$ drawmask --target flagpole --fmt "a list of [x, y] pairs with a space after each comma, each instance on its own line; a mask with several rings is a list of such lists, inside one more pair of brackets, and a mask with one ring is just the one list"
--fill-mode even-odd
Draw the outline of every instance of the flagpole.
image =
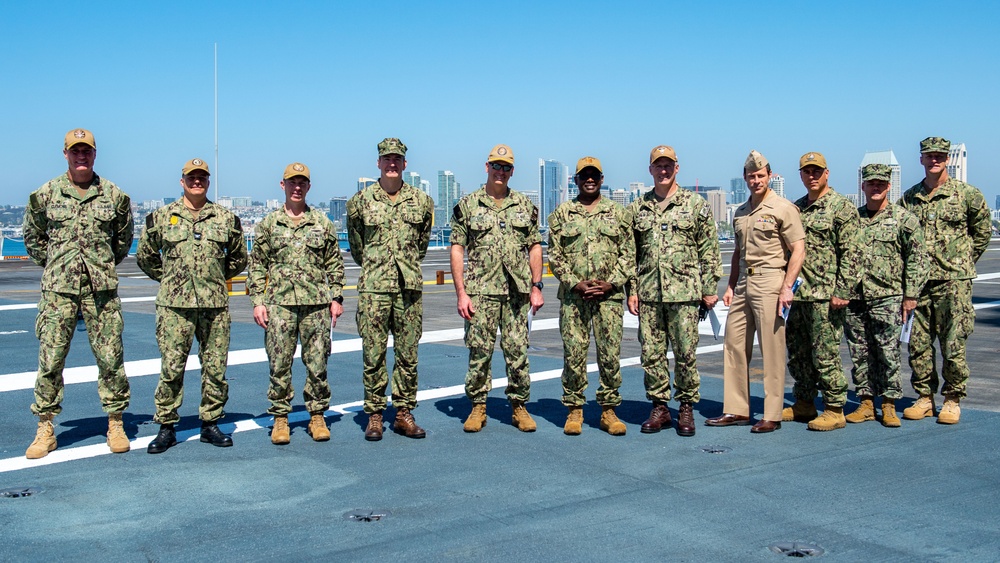
[[217, 42], [214, 45], [214, 118], [215, 152], [215, 176], [213, 184], [215, 184], [215, 201], [218, 202], [218, 197], [219, 159], [218, 155], [219, 151], [218, 132], [218, 87], [217, 64]]

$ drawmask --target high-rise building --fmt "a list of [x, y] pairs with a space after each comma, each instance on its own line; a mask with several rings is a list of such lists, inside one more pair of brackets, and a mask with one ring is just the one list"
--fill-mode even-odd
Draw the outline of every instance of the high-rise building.
[[1000, 210], [1000, 195], [997, 195], [995, 201], [995, 205], [994, 209], [996, 210]]
[[843, 194], [848, 200], [852, 202], [855, 207], [860, 207], [865, 200], [859, 200], [859, 194], [853, 193], [846, 193], [848, 194]]
[[715, 222], [725, 221], [727, 218], [726, 197], [726, 193], [719, 189], [703, 192], [706, 197]]
[[561, 202], [566, 200], [568, 189], [568, 168], [556, 160], [547, 160], [539, 159], [539, 192], [540, 200], [539, 213], [542, 226], [547, 226], [547, 217]]
[[435, 194], [432, 191], [431, 185], [429, 181], [421, 179], [419, 186], [415, 186], [417, 187], [426, 194], [433, 199]]
[[746, 201], [748, 188], [745, 180], [741, 177], [731, 179], [731, 195], [732, 197], [730, 203], [737, 204], [741, 204]]
[[784, 179], [780, 174], [772, 173], [769, 180], [769, 188], [774, 191], [777, 195], [781, 197], [785, 197], [785, 183]]
[[405, 171], [403, 173], [403, 181], [406, 183], [419, 188], [421, 179], [420, 173]]
[[622, 189], [616, 189], [611, 192], [611, 199], [616, 202], [623, 206], [627, 206], [631, 203], [630, 192], [626, 190]]
[[891, 170], [890, 179], [890, 188], [888, 196], [888, 201], [894, 203], [898, 200], [902, 192], [901, 179], [901, 167], [892, 150], [884, 151], [866, 152], [858, 169], [858, 182], [857, 187], [858, 200], [862, 202], [866, 201], [863, 191], [861, 188], [862, 180], [862, 170], [865, 165], [870, 164], [885, 164], [889, 166]]
[[375, 179], [363, 177], [359, 177], [357, 184], [357, 191], [360, 192], [366, 188], [376, 183], [378, 181]]
[[441, 170], [438, 173], [438, 196], [435, 200], [435, 225], [444, 227], [449, 224], [451, 219], [453, 208], [457, 203], [461, 196], [460, 185], [456, 180], [454, 175], [451, 171]]
[[332, 197], [329, 204], [328, 218], [335, 223], [339, 222], [340, 229], [346, 228], [347, 203], [348, 199], [347, 197]]
[[964, 143], [952, 143], [951, 145], [947, 167], [948, 176], [959, 180], [963, 182], [967, 182], [967, 150]]

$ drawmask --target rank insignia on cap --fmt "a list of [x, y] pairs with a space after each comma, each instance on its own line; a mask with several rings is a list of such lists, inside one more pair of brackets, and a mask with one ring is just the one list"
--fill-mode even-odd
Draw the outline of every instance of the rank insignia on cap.
[[191, 161], [192, 165], [197, 166], [201, 166], [205, 163], [199, 159], [195, 159]]
[[298, 171], [300, 172], [304, 170], [304, 167], [300, 164], [297, 164], [293, 165], [293, 170]]
[[505, 156], [508, 152], [506, 148], [507, 147], [498, 147], [497, 154], [501, 156]]
[[170, 224], [172, 225], [176, 225], [178, 222], [178, 217], [176, 216], [171, 216], [170, 219]]
[[83, 129], [78, 129], [73, 132], [74, 137], [79, 138], [81, 139], [86, 137], [86, 133]]

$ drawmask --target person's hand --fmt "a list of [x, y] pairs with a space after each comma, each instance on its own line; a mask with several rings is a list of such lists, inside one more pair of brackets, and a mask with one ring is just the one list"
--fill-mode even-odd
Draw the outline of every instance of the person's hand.
[[466, 320], [471, 320], [475, 312], [475, 309], [469, 296], [463, 292], [458, 298], [457, 309], [460, 316]]
[[722, 300], [725, 306], [730, 307], [734, 295], [734, 291], [732, 287], [728, 287], [724, 293]]
[[331, 328], [336, 326], [338, 319], [343, 313], [343, 305], [336, 301], [332, 301], [330, 306], [331, 320]]
[[256, 324], [265, 329], [267, 328], [269, 318], [266, 306], [264, 305], [259, 305], [254, 307], [253, 312], [253, 316]]

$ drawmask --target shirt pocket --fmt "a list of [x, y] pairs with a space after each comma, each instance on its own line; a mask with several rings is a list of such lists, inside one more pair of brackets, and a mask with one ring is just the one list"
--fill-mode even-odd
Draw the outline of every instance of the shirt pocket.
[[74, 219], [78, 216], [79, 210], [69, 205], [61, 205], [57, 204], [46, 207], [45, 213], [48, 224], [47, 229], [50, 241], [55, 242], [65, 241], [73, 236], [75, 232], [74, 225]]

